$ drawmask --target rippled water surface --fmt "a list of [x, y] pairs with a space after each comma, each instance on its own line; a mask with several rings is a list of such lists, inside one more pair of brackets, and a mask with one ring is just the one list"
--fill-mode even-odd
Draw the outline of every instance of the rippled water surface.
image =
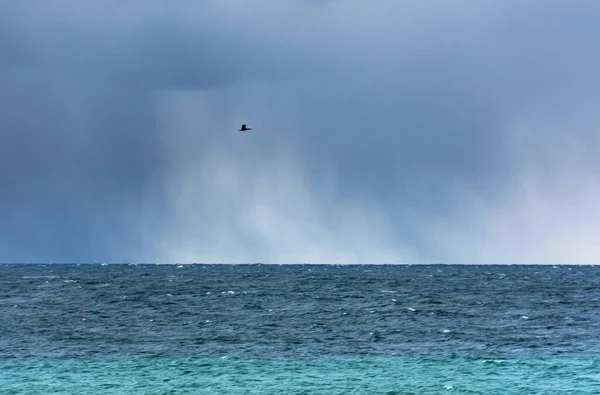
[[471, 266], [195, 265], [0, 265], [0, 379], [6, 394], [71, 393], [157, 394], [170, 393], [399, 393], [430, 394], [447, 393], [558, 393], [600, 394], [600, 266]]

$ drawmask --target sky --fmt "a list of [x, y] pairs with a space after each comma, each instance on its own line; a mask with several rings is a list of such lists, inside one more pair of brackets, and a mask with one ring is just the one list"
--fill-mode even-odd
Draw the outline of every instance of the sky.
[[[600, 136], [599, 129], [600, 69], [600, 2], [589, 0], [505, 1], [293, 0], [145, 1], [0, 0], [0, 262], [314, 263], [600, 264]], [[250, 133], [237, 132], [242, 123], [252, 128]]]

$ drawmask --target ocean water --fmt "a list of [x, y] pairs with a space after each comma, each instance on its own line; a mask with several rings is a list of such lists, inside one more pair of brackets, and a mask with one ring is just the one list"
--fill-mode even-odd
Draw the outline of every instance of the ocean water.
[[0, 394], [452, 394], [600, 394], [600, 266], [332, 265], [10, 265], [0, 265]]

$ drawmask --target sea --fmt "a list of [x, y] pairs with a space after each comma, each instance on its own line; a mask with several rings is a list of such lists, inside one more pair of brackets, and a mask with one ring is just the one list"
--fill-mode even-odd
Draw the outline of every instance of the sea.
[[334, 265], [201, 264], [181, 265], [131, 264], [8, 264], [0, 266], [0, 395], [95, 394], [424, 394], [600, 394], [600, 266], [502, 265]]

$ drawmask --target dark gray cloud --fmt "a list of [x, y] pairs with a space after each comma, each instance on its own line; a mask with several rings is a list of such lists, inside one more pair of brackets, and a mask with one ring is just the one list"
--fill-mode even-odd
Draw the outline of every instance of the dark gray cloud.
[[[569, 198], [549, 194], [559, 169], [546, 163], [569, 163], [575, 175], [597, 167], [592, 114], [579, 112], [598, 100], [600, 55], [595, 42], [600, 5], [592, 1], [484, 4], [472, 0], [450, 6], [440, 1], [425, 6], [384, 0], [376, 2], [207, 2], [64, 2], [2, 2], [0, 6], [0, 259], [7, 261], [241, 260], [288, 261], [472, 260], [494, 261], [494, 255], [519, 244], [489, 230], [498, 211], [509, 219], [520, 214], [523, 185], [535, 181], [535, 193], [549, 199], [557, 218], [569, 218]], [[531, 231], [540, 246], [559, 237], [536, 228]], [[241, 136], [234, 131], [244, 122], [254, 125], [253, 134]], [[542, 249], [538, 257], [533, 253], [524, 260], [546, 259], [553, 251]], [[528, 220], [529, 227], [550, 221], [545, 216]], [[588, 177], [573, 185], [592, 189]], [[599, 256], [572, 254], [584, 262]], [[470, 212], [474, 198], [482, 211]], [[493, 246], [490, 253], [481, 252], [481, 245]], [[579, 142], [566, 152], [567, 141]], [[588, 226], [572, 232], [589, 233]], [[469, 229], [480, 229], [478, 238]], [[506, 254], [501, 259], [519, 259]]]

